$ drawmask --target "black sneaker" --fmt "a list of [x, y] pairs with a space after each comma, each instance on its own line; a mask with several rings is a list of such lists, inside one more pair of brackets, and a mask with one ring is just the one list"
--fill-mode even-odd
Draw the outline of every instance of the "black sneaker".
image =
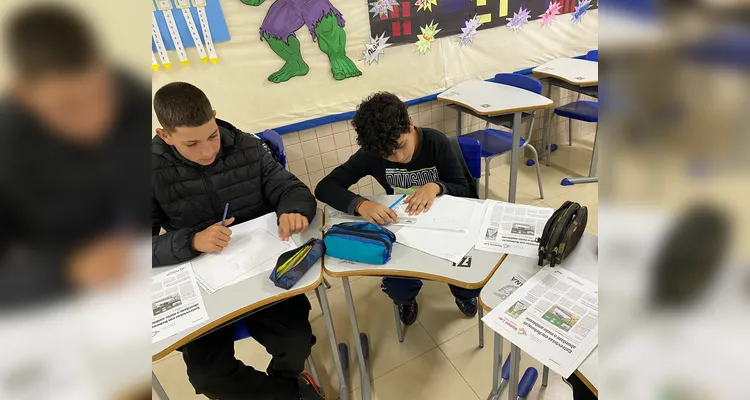
[[405, 325], [412, 325], [416, 321], [418, 313], [418, 305], [415, 299], [411, 303], [403, 304], [398, 305], [400, 320]]
[[461, 312], [468, 317], [474, 317], [477, 313], [477, 299], [473, 298], [468, 300], [464, 300], [456, 298], [455, 302]]
[[304, 372], [298, 376], [299, 394], [300, 392], [300, 400], [326, 400], [311, 375], [308, 372]]

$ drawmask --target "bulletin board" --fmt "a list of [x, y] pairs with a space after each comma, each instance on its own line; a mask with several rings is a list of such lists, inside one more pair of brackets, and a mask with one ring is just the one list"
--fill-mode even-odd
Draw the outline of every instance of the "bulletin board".
[[[495, 74], [534, 67], [556, 57], [577, 56], [597, 48], [598, 14], [595, 2], [590, 4], [582, 18], [573, 21], [571, 13], [559, 13], [552, 23], [543, 25], [539, 15], [543, 6], [509, 0], [508, 11], [512, 19], [513, 7], [530, 7], [530, 17], [520, 28], [512, 29], [506, 25], [478, 28], [469, 43], [462, 43], [453, 26], [443, 26], [438, 18], [433, 19], [439, 30], [423, 52], [418, 45], [418, 32], [412, 32], [412, 40], [399, 40], [387, 29], [377, 32], [383, 27], [380, 17], [373, 18], [372, 5], [364, 0], [329, 0], [341, 16], [334, 15], [335, 24], [343, 24], [345, 53], [362, 75], [339, 80], [335, 79], [328, 55], [321, 50], [321, 39], [314, 40], [310, 28], [303, 26], [292, 35], [299, 43], [299, 51], [309, 69], [305, 75], [295, 76], [279, 84], [268, 80], [285, 65], [285, 61], [276, 54], [261, 29], [268, 17], [270, 8], [301, 0], [220, 0], [220, 6], [230, 39], [215, 44], [219, 59], [216, 63], [191, 62], [188, 66], [176, 65], [169, 69], [160, 68], [151, 75], [153, 92], [168, 82], [185, 81], [196, 85], [207, 93], [219, 116], [250, 132], [261, 131], [321, 117], [355, 110], [357, 105], [370, 94], [377, 91], [391, 91], [404, 100], [416, 99], [440, 92], [466, 79], [487, 79]], [[379, 37], [389, 45], [380, 49], [376, 60], [372, 60], [372, 45]], [[434, 0], [432, 11], [439, 12], [451, 0]], [[199, 59], [196, 48], [186, 47], [187, 57], [191, 59]], [[403, 9], [399, 9], [399, 18], [403, 18]], [[330, 10], [323, 8], [323, 16]], [[157, 127], [155, 116], [152, 124]]]

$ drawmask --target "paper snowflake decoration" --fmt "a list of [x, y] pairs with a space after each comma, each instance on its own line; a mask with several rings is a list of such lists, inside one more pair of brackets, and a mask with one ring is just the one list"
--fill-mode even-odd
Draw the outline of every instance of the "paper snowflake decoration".
[[556, 20], [556, 16], [560, 14], [562, 9], [562, 6], [559, 1], [556, 1], [552, 3], [551, 2], [548, 8], [544, 13], [540, 15], [542, 27], [549, 25]]
[[415, 4], [418, 8], [418, 10], [416, 11], [427, 10], [432, 11], [432, 5], [437, 6], [437, 0], [416, 0]]
[[574, 12], [573, 11], [571, 20], [573, 23], [577, 23], [581, 22], [583, 17], [591, 5], [591, 0], [579, 0]]
[[508, 22], [507, 26], [513, 31], [519, 31], [523, 26], [527, 24], [530, 18], [530, 11], [521, 6], [518, 13], [514, 12], [513, 18], [506, 18]]
[[393, 6], [398, 6], [398, 0], [379, 0], [368, 4], [373, 7], [368, 11], [373, 13], [373, 18], [380, 16], [388, 17], [388, 12], [394, 12]]
[[436, 34], [442, 30], [437, 28], [438, 24], [433, 21], [429, 24], [424, 27], [420, 27], [422, 33], [419, 35], [417, 35], [418, 41], [416, 44], [418, 51], [424, 54], [431, 49], [431, 43], [434, 41]]
[[461, 28], [462, 32], [458, 37], [461, 45], [464, 46], [471, 44], [473, 40], [477, 33], [477, 29], [482, 25], [479, 21], [479, 17], [476, 15], [470, 19], [465, 22], [465, 26]]
[[374, 62], [379, 64], [379, 56], [384, 54], [384, 49], [392, 45], [386, 41], [391, 37], [385, 37], [385, 31], [381, 36], [376, 35], [370, 39], [369, 43], [365, 43], [365, 49], [363, 52], [363, 57], [360, 59], [365, 61], [369, 65]]

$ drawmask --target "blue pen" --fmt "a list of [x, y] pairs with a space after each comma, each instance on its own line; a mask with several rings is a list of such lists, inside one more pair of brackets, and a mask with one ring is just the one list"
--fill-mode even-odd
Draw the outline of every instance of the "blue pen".
[[392, 209], [400, 203], [406, 196], [406, 194], [404, 194], [389, 207], [389, 209]]
[[225, 226], [225, 222], [228, 210], [229, 205], [228, 201], [225, 205], [225, 207], [222, 219], [221, 225], [224, 226]]

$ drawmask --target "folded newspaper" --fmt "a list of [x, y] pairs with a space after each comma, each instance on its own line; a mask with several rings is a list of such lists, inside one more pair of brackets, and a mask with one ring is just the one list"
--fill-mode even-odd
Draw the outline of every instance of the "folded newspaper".
[[152, 344], [207, 320], [208, 316], [192, 269], [190, 264], [185, 264], [160, 274], [152, 276]]
[[489, 327], [552, 370], [567, 378], [575, 371], [598, 344], [598, 290], [596, 285], [564, 269], [545, 267], [515, 291], [483, 318], [483, 322]]
[[478, 250], [517, 255], [527, 257], [537, 257], [538, 253], [539, 240], [542, 235], [545, 225], [554, 212], [553, 208], [532, 206], [487, 200], [487, 208], [475, 247]]

